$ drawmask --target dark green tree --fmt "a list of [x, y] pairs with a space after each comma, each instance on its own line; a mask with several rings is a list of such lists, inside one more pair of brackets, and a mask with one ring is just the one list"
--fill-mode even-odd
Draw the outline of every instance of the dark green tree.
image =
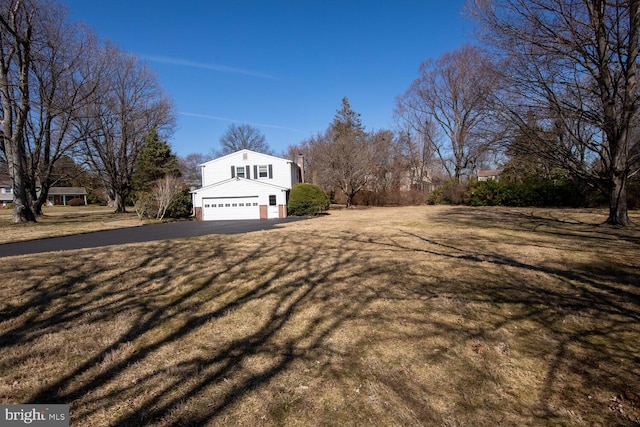
[[148, 191], [156, 181], [168, 175], [176, 176], [177, 177], [181, 176], [178, 158], [171, 150], [170, 146], [167, 142], [160, 139], [156, 130], [152, 129], [147, 136], [139, 155], [136, 160], [136, 166], [132, 181], [134, 191]]
[[344, 137], [342, 138], [363, 139], [366, 135], [360, 117], [360, 113], [353, 111], [347, 97], [343, 97], [341, 108], [337, 112], [331, 125], [331, 129], [337, 138]]
[[291, 191], [288, 203], [288, 210], [290, 215], [295, 215], [299, 216], [308, 215], [316, 215], [327, 210], [329, 207], [330, 202], [328, 197], [324, 191], [319, 187], [315, 185], [307, 183], [299, 183], [294, 185]]

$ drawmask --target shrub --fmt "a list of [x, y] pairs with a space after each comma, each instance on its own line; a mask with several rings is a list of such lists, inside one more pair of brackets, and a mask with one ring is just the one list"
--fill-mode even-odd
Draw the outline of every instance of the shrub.
[[329, 206], [329, 199], [322, 189], [315, 185], [306, 183], [300, 183], [294, 185], [291, 191], [288, 204], [288, 209], [289, 215], [315, 215], [327, 210]]
[[71, 199], [66, 202], [67, 206], [83, 206], [85, 205], [84, 198], [77, 197], [72, 199]]
[[140, 220], [147, 218], [154, 218], [157, 212], [157, 203], [150, 192], [140, 191], [135, 193], [133, 197], [134, 201], [134, 208]]
[[474, 181], [469, 184], [470, 202], [471, 206], [493, 206], [499, 203], [498, 202], [499, 184], [494, 180], [488, 180], [486, 181]]
[[454, 179], [449, 179], [442, 184], [430, 193], [427, 202], [429, 204], [438, 204], [457, 205], [469, 203], [469, 196], [466, 185], [460, 183]]
[[192, 198], [189, 189], [185, 189], [172, 201], [168, 208], [166, 212], [165, 217], [170, 218], [187, 218], [191, 215], [192, 209]]

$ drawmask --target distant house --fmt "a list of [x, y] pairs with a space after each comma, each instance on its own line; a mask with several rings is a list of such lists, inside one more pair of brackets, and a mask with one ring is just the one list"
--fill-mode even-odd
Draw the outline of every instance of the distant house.
[[[87, 193], [85, 188], [81, 187], [50, 187], [48, 195], [47, 205], [51, 206], [56, 205], [67, 205], [73, 199], [81, 199], [84, 205], [87, 205]], [[0, 183], [0, 206], [4, 207], [13, 202], [13, 189], [10, 183]]]
[[494, 170], [479, 170], [477, 175], [478, 179], [478, 181], [482, 181], [495, 180], [504, 172], [504, 169], [496, 169]]
[[84, 205], [87, 205], [87, 193], [85, 187], [51, 187], [49, 190], [47, 204], [51, 206], [56, 205], [68, 205], [71, 200], [76, 199], [82, 199]]
[[192, 191], [194, 214], [197, 220], [226, 220], [283, 218], [287, 216], [287, 205], [289, 192], [294, 184], [303, 181], [302, 158], [298, 158], [298, 164], [288, 160], [244, 149], [202, 164], [202, 187]]
[[0, 183], [0, 206], [3, 207], [7, 206], [8, 204], [13, 202], [13, 189], [11, 185], [12, 184], [4, 183]]

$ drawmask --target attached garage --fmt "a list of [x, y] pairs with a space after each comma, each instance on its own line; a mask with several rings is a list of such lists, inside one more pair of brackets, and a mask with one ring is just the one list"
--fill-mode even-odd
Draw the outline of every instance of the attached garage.
[[202, 219], [206, 221], [213, 220], [230, 220], [253, 219], [260, 219], [259, 199], [257, 195], [246, 197], [206, 197], [202, 199]]
[[287, 198], [289, 193], [288, 188], [274, 185], [264, 181], [236, 178], [231, 179], [192, 191], [194, 211], [194, 216], [199, 220], [209, 221], [224, 220], [238, 220], [280, 218], [286, 217]]

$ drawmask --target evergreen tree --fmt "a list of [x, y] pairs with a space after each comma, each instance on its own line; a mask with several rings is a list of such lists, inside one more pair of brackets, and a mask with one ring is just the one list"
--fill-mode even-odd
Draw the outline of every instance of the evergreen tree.
[[136, 160], [136, 168], [133, 177], [133, 185], [134, 191], [148, 191], [155, 182], [167, 175], [176, 176], [181, 176], [178, 159], [176, 155], [172, 153], [170, 145], [165, 141], [160, 140], [156, 130], [152, 129], [147, 136], [140, 153]]
[[343, 97], [342, 102], [342, 107], [337, 111], [331, 126], [331, 128], [336, 138], [364, 138], [365, 134], [364, 128], [361, 122], [360, 114], [352, 110], [347, 97]]

